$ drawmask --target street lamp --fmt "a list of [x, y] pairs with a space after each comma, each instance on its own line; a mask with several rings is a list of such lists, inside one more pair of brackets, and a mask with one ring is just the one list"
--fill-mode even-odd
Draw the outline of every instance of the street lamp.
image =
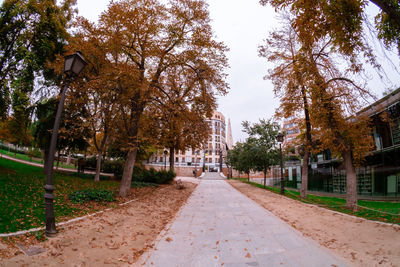
[[283, 167], [283, 163], [282, 148], [282, 144], [284, 136], [285, 135], [281, 132], [280, 131], [276, 137], [277, 140], [280, 144], [280, 160], [281, 178], [281, 189], [280, 194], [283, 195], [284, 195], [284, 184]]
[[164, 153], [164, 170], [166, 170], [166, 164], [168, 151], [165, 149], [163, 153]]
[[64, 86], [62, 90], [60, 100], [58, 106], [52, 133], [48, 157], [47, 159], [46, 174], [46, 181], [44, 198], [45, 198], [46, 227], [45, 234], [49, 237], [54, 236], [57, 232], [55, 224], [54, 208], [53, 203], [54, 197], [53, 190], [54, 192], [53, 180], [52, 182], [54, 167], [54, 158], [57, 140], [58, 132], [60, 121], [65, 99], [66, 92], [73, 77], [78, 76], [87, 64], [81, 53], [78, 50], [75, 54], [69, 55], [65, 57], [64, 68], [64, 72], [66, 75]]

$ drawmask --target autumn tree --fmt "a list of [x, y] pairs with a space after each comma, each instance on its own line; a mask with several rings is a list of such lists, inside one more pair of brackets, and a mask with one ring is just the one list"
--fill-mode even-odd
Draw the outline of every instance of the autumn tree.
[[[305, 1], [285, 0], [259, 0], [262, 5], [269, 4], [278, 10], [287, 10], [296, 16], [293, 25], [303, 43], [306, 42], [314, 43], [319, 41], [327, 36], [331, 37], [333, 45], [337, 47], [341, 53], [349, 56], [362, 53], [370, 59], [372, 59], [371, 50], [363, 37], [363, 22], [367, 17], [364, 13], [369, 2], [375, 4], [381, 11], [375, 18], [375, 26], [378, 31], [378, 37], [383, 40], [387, 46], [396, 46], [400, 54], [400, 3], [396, 0], [348, 0], [340, 1], [318, 0]], [[311, 40], [308, 35], [312, 36]]]
[[152, 107], [156, 109], [154, 113], [159, 115], [154, 117], [158, 120], [157, 124], [159, 129], [158, 145], [169, 148], [170, 164], [170, 169], [174, 170], [175, 154], [176, 150], [184, 151], [189, 148], [194, 151], [207, 141], [209, 134], [209, 126], [205, 119], [211, 115], [216, 106], [216, 100], [212, 90], [198, 77], [199, 69], [196, 65], [191, 68], [178, 66], [167, 71], [163, 83], [163, 88], [160, 88], [159, 95], [153, 96], [153, 103]]
[[124, 138], [127, 154], [120, 189], [120, 196], [126, 196], [131, 183], [133, 168], [136, 158], [144, 112], [154, 97], [163, 87], [163, 82], [168, 69], [176, 66], [196, 70], [198, 79], [211, 91], [215, 93], [225, 93], [227, 86], [224, 80], [225, 76], [223, 72], [227, 64], [225, 53], [226, 49], [223, 44], [213, 40], [206, 3], [200, 0], [172, 0], [168, 5], [164, 5], [155, 0], [125, 0], [117, 2], [111, 2], [107, 11], [102, 14], [96, 26], [99, 34], [103, 39], [107, 58], [111, 64], [109, 71], [109, 79], [110, 87], [117, 93], [119, 118], [118, 123], [115, 124]]
[[84, 74], [84, 80], [78, 80], [72, 84], [71, 88], [70, 99], [74, 104], [84, 108], [88, 115], [84, 125], [90, 130], [91, 139], [97, 155], [96, 172], [94, 181], [100, 181], [101, 160], [106, 150], [106, 144], [113, 132], [113, 123], [115, 123], [115, 117], [118, 116], [117, 97], [117, 90], [114, 84], [110, 80], [113, 73], [113, 65], [107, 56], [109, 49], [102, 33], [97, 26], [80, 16], [75, 22], [74, 26], [76, 26], [77, 30], [71, 39], [68, 49], [71, 51], [79, 50], [83, 52], [88, 65]]
[[[284, 90], [296, 89], [290, 93], [283, 91], [287, 97], [293, 94], [293, 98], [301, 99], [303, 86], [307, 90], [310, 101], [309, 110], [310, 120], [315, 130], [314, 133], [319, 133], [316, 137], [321, 144], [320, 149], [330, 149], [336, 157], [341, 157], [346, 170], [346, 179], [347, 187], [346, 206], [354, 210], [357, 206], [357, 194], [355, 164], [359, 163], [370, 149], [371, 143], [367, 118], [363, 118], [354, 116], [361, 106], [360, 100], [370, 96], [366, 90], [349, 78], [362, 71], [362, 67], [354, 55], [348, 57], [340, 52], [330, 37], [322, 38], [317, 42], [309, 32], [307, 40], [305, 36], [298, 38], [300, 46], [295, 50], [292, 41], [284, 47], [290, 58], [285, 57], [286, 53], [278, 53], [268, 59], [275, 60], [287, 61], [279, 67], [292, 77], [294, 87], [286, 86]], [[295, 68], [289, 67], [296, 65], [300, 66], [301, 81]], [[274, 73], [277, 84], [282, 83], [276, 71], [278, 66]], [[348, 63], [344, 71], [337, 66], [342, 66]], [[340, 61], [334, 61], [340, 57]]]
[[272, 80], [274, 87], [274, 94], [281, 99], [279, 110], [278, 108], [276, 115], [281, 118], [298, 117], [299, 125], [303, 129], [302, 138], [303, 153], [302, 170], [302, 180], [300, 194], [301, 198], [306, 198], [308, 187], [308, 169], [310, 154], [312, 147], [312, 128], [310, 116], [310, 90], [304, 66], [309, 63], [302, 57], [301, 44], [297, 34], [293, 27], [289, 14], [285, 14], [281, 17], [283, 28], [271, 32], [269, 38], [265, 40], [266, 44], [259, 47], [259, 56], [266, 58], [269, 62], [273, 62], [275, 67], [269, 70], [269, 74], [264, 78]]

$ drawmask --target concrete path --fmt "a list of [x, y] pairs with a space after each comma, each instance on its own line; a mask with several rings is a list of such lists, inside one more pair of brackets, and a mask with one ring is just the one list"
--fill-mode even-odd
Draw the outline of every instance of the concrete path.
[[242, 266], [314, 266], [318, 267], [327, 266], [348, 266], [342, 260], [331, 255], [327, 249], [323, 248], [313, 241], [304, 237], [298, 232], [266, 210], [248, 198], [237, 191], [226, 182], [217, 177], [218, 173], [214, 173], [214, 181], [210, 175], [207, 180], [201, 180], [197, 188], [170, 227], [160, 235], [154, 249], [143, 255], [136, 266], [189, 267], [200, 267], [223, 266], [233, 267]]
[[205, 172], [203, 176], [201, 177], [200, 178], [200, 179], [205, 180], [222, 180], [226, 179], [224, 178], [217, 172]]

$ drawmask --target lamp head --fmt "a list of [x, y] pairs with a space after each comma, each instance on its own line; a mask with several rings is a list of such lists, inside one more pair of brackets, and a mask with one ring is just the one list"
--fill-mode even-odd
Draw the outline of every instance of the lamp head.
[[68, 77], [69, 76], [73, 76], [73, 75], [77, 76], [80, 74], [87, 64], [87, 63], [79, 50], [75, 53], [70, 55], [65, 56], [64, 59], [65, 59], [64, 64], [64, 73], [66, 73]]
[[282, 143], [284, 138], [284, 134], [281, 132], [279, 132], [276, 137], [277, 141], [280, 143]]

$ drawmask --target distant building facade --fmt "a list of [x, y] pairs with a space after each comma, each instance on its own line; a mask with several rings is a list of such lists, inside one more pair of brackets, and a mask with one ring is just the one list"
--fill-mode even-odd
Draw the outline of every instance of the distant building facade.
[[[362, 165], [356, 168], [357, 176], [357, 188], [359, 196], [368, 198], [369, 197], [393, 197], [397, 199], [400, 195], [400, 89], [398, 89], [367, 107], [360, 111], [357, 115], [366, 115], [370, 117], [371, 135], [374, 141], [374, 149], [367, 155]], [[333, 158], [329, 150], [325, 150], [324, 152], [310, 157], [308, 184], [308, 190], [328, 192], [338, 194], [346, 194], [346, 174], [344, 166], [339, 159]], [[299, 188], [301, 184], [301, 168], [300, 163], [296, 164], [292, 162], [287, 162], [285, 166], [286, 185], [295, 188]]]
[[[225, 117], [220, 111], [214, 111], [212, 116], [210, 119], [206, 119], [210, 129], [210, 134], [208, 139], [201, 148], [194, 151], [192, 149], [188, 149], [185, 151], [177, 151], [175, 154], [175, 163], [174, 161], [175, 168], [179, 173], [180, 168], [190, 168], [183, 172], [187, 175], [191, 175], [193, 170], [200, 172], [204, 169], [206, 171], [221, 171], [220, 167], [226, 168], [225, 162], [227, 141], [226, 138], [228, 134], [232, 139], [232, 134], [229, 126], [229, 131], [227, 134]], [[151, 167], [160, 167], [164, 166], [169, 167], [169, 155], [165, 158], [163, 149], [152, 155], [146, 164]]]

